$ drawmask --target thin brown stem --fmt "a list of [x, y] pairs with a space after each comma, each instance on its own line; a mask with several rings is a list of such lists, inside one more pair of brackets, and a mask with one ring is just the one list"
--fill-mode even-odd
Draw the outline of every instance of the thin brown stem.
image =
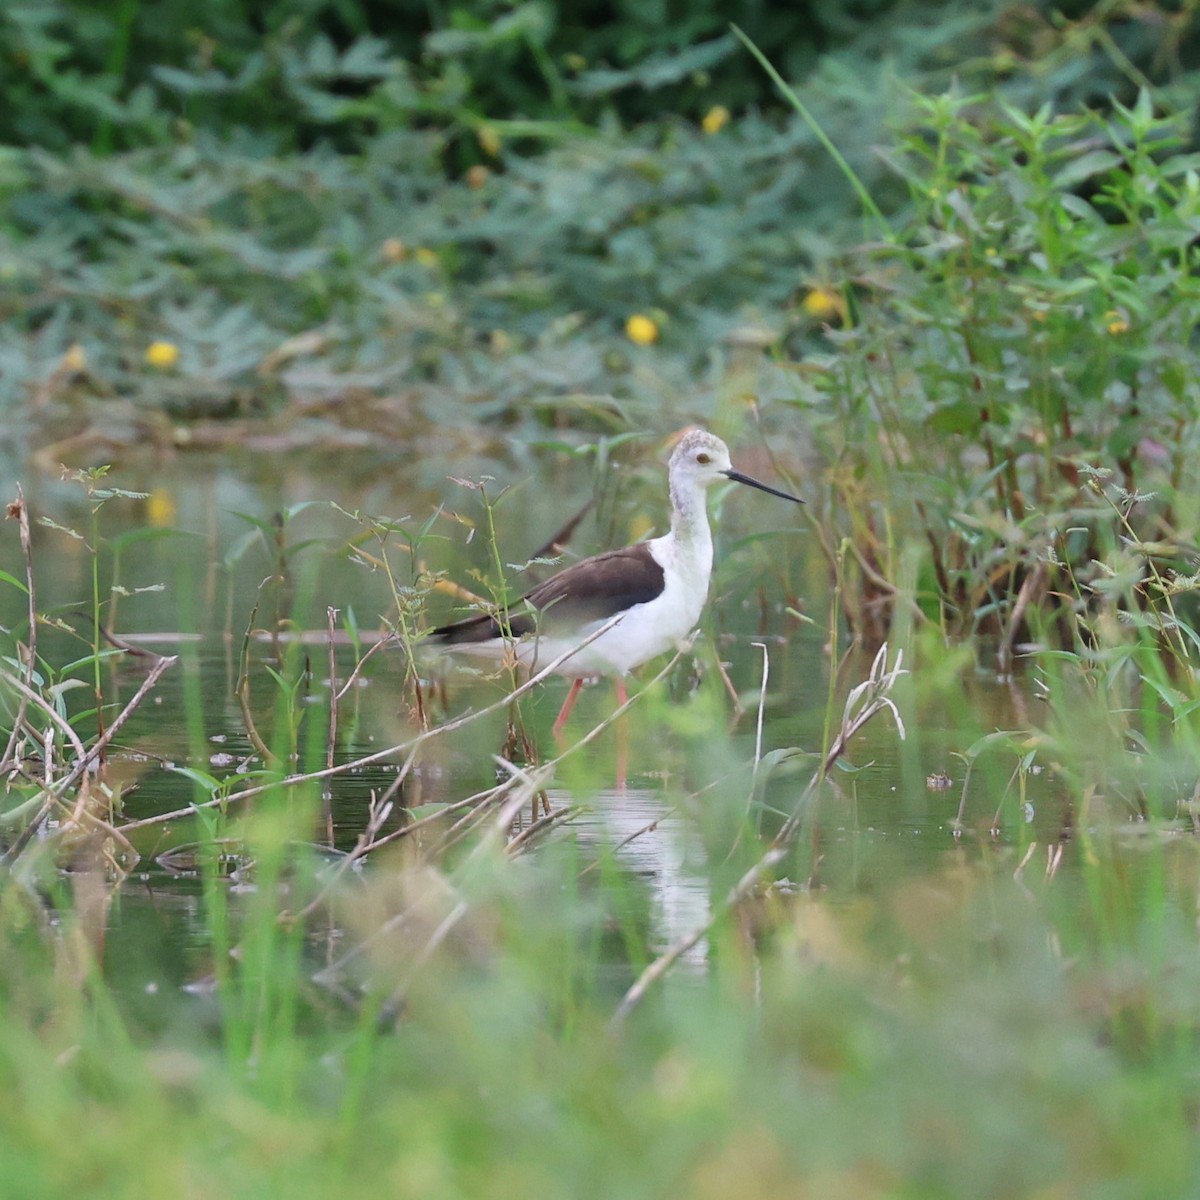
[[[327, 611], [329, 713], [327, 737], [326, 767], [332, 767], [334, 763], [338, 729], [339, 693], [337, 689], [337, 676], [336, 653], [334, 636], [336, 619], [339, 610], [328, 606]], [[335, 833], [330, 792], [326, 789], [322, 793], [327, 843], [332, 849], [335, 839]]]
[[[22, 489], [17, 485], [17, 498], [8, 504], [7, 517], [17, 519], [25, 567], [28, 608], [28, 633], [24, 653], [24, 674], [26, 687], [32, 689], [36, 657], [37, 619], [32, 553], [31, 533], [27, 506]], [[26, 693], [22, 693], [7, 744], [0, 762], [0, 770], [8, 769], [20, 740], [20, 733], [29, 701]]]
[[[235, 690], [249, 739], [265, 762], [279, 762], [278, 757], [269, 748], [259, 734], [250, 707], [249, 655], [252, 631], [261, 601], [263, 589], [270, 583], [279, 581], [280, 576], [269, 576], [260, 583], [257, 596], [243, 635], [239, 661], [239, 672]], [[275, 639], [277, 658], [282, 658], [278, 644], [278, 629], [276, 626]]]
[[[61, 779], [56, 782], [54, 788], [35, 816], [0, 859], [0, 863], [8, 864], [15, 861], [46, 818], [53, 806], [103, 752], [165, 671], [178, 661], [177, 656], [159, 658], [129, 702], [102, 734], [79, 756], [73, 768]], [[127, 825], [122, 829], [129, 829], [134, 825]]]

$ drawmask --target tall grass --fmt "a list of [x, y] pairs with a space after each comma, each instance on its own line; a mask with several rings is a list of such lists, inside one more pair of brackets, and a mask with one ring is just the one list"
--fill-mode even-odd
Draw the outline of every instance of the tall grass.
[[[917, 870], [898, 869], [854, 815], [855, 776], [811, 756], [728, 729], [726, 690], [714, 671], [683, 704], [650, 678], [633, 702], [640, 729], [670, 732], [666, 748], [635, 736], [635, 752], [680, 765], [663, 794], [705, 850], [690, 866], [708, 892], [708, 915], [668, 947], [653, 932], [647, 888], [614, 847], [577, 839], [570, 821], [605, 803], [606, 757], [577, 750], [563, 761], [506, 770], [500, 784], [407, 811], [404, 787], [386, 799], [346, 858], [321, 848], [332, 687], [360, 668], [346, 660], [322, 683], [324, 658], [286, 630], [320, 627], [318, 574], [298, 570], [284, 629], [264, 642], [271, 670], [248, 654], [249, 710], [272, 760], [222, 777], [197, 763], [185, 768], [196, 798], [177, 815], [197, 844], [199, 967], [190, 985], [148, 1022], [128, 995], [128, 964], [113, 960], [103, 933], [133, 898], [123, 842], [152, 847], [164, 822], [93, 804], [104, 778], [48, 790], [29, 758], [55, 724], [50, 690], [61, 673], [41, 656], [9, 769], [12, 796], [52, 805], [38, 837], [19, 837], [32, 815], [9, 828], [11, 867], [0, 895], [0, 937], [8, 967], [0, 980], [0, 1079], [11, 1097], [0, 1128], [11, 1193], [32, 1196], [83, 1188], [102, 1196], [199, 1187], [223, 1195], [334, 1195], [353, 1188], [391, 1188], [418, 1195], [768, 1193], [797, 1188], [885, 1195], [1091, 1194], [1116, 1182], [1182, 1195], [1194, 1184], [1196, 863], [1180, 781], [1196, 774], [1188, 720], [1148, 722], [1190, 654], [1190, 628], [1156, 591], [1141, 626], [1095, 623], [1110, 641], [1039, 652], [1032, 667], [1043, 697], [1025, 728], [981, 742], [965, 789], [958, 841]], [[912, 677], [875, 678], [843, 711], [848, 684], [833, 683], [828, 727], [850, 733], [863, 702], [901, 700], [911, 730], [938, 699], [947, 677], [927, 643]], [[442, 713], [430, 698], [425, 721], [382, 755], [414, 772], [438, 740], [480, 728], [488, 712]], [[413, 546], [389, 535], [363, 564], [405, 579]], [[90, 702], [62, 712], [86, 753], [99, 739]], [[185, 688], [180, 743], [203, 740], [202, 696]], [[532, 800], [555, 772], [570, 783], [533, 826]], [[69, 780], [72, 741], [63, 734], [50, 775]], [[396, 594], [401, 629], [430, 599]], [[23, 632], [12, 644], [9, 678], [25, 672]], [[36, 564], [5, 586], [37, 593]], [[293, 556], [263, 528], [276, 567]], [[703, 938], [704, 974], [682, 960]], [[360, 515], [346, 536], [359, 553]], [[355, 767], [337, 752], [332, 776]], [[1053, 810], [1029, 824], [1028, 804]]]

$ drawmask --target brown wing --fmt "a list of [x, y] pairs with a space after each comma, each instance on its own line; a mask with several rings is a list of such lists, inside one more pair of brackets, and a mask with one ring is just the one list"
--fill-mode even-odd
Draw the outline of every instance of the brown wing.
[[[508, 621], [513, 636], [519, 637], [539, 629], [546, 631], [558, 628], [575, 629], [597, 620], [604, 620], [634, 606], [655, 599], [664, 589], [664, 571], [644, 543], [588, 558], [566, 568], [532, 589], [523, 599], [526, 604], [513, 606]], [[485, 614], [432, 630], [430, 636], [446, 645], [489, 641], [503, 636], [500, 622], [492, 615]]]

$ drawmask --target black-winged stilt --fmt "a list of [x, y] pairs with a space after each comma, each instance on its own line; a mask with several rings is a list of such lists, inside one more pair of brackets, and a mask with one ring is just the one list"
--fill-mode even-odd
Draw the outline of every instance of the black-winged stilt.
[[697, 625], [707, 598], [713, 558], [713, 547], [704, 493], [713, 484], [728, 479], [800, 504], [803, 500], [735, 470], [723, 440], [697, 428], [682, 435], [669, 460], [669, 492], [672, 511], [670, 532], [658, 538], [590, 557], [570, 565], [532, 589], [501, 618], [489, 612], [432, 630], [429, 639], [454, 650], [498, 659], [511, 656], [530, 669], [553, 662], [617, 617], [610, 627], [561, 663], [556, 672], [574, 680], [553, 727], [558, 738], [586, 677], [597, 675], [615, 676], [619, 704], [627, 700], [624, 676], [632, 669], [679, 645]]

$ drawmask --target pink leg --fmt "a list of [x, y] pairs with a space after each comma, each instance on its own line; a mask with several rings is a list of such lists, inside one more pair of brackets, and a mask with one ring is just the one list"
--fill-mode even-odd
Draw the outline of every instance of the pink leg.
[[[625, 792], [627, 784], [628, 752], [628, 732], [624, 718], [620, 718], [616, 732], [617, 742], [617, 772], [616, 787], [618, 791]], [[619, 707], [628, 702], [628, 695], [624, 677], [618, 676], [616, 682], [616, 694]]]
[[561, 740], [562, 731], [568, 717], [573, 708], [579, 693], [583, 685], [583, 678], [576, 678], [572, 683], [562, 707], [553, 725], [553, 733], [556, 739]]

